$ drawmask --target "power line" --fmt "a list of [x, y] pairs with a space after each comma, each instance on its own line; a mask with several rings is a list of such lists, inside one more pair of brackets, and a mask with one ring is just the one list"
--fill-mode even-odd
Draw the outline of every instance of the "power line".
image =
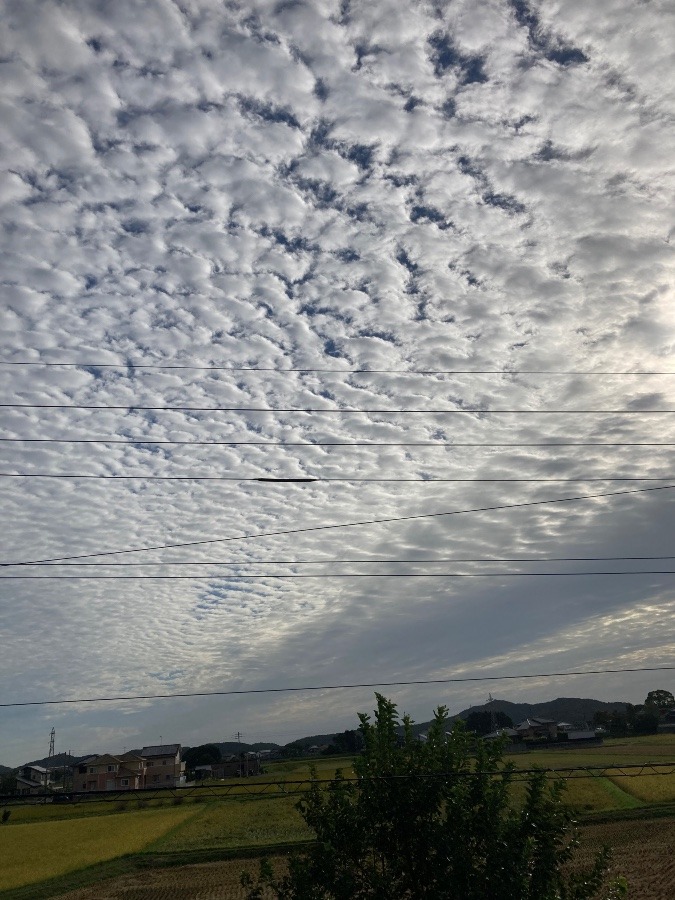
[[656, 477], [648, 476], [636, 477], [598, 476], [560, 477], [504, 477], [500, 478], [478, 477], [403, 478], [346, 476], [342, 477], [289, 477], [205, 475], [145, 475], [66, 473], [12, 473], [0, 472], [0, 478], [119, 480], [215, 482], [303, 484], [336, 483], [417, 483], [421, 484], [452, 483], [592, 483], [614, 482], [623, 483], [675, 481], [675, 475]]
[[525, 508], [562, 503], [574, 502], [675, 489], [675, 484], [645, 488], [640, 488], [569, 497], [524, 502], [513, 504], [504, 504], [432, 513], [427, 513], [367, 520], [345, 523], [323, 525], [226, 537], [116, 550], [101, 551], [90, 553], [43, 559], [0, 562], [0, 567], [20, 565], [31, 565], [36, 563], [65, 562], [74, 560], [168, 549], [174, 549], [235, 541], [339, 529], [343, 528], [445, 517], [483, 512]]
[[515, 414], [562, 415], [566, 414], [591, 415], [601, 414], [634, 415], [669, 414], [675, 413], [675, 409], [548, 409], [544, 410], [532, 409], [487, 409], [479, 407], [467, 407], [411, 409], [374, 408], [366, 409], [343, 407], [241, 407], [219, 406], [191, 406], [179, 405], [151, 406], [132, 404], [117, 405], [113, 404], [61, 404], [16, 402], [18, 403], [0, 403], [0, 408], [52, 409], [150, 411], [263, 413], [340, 414], [386, 415], [429, 414], [477, 414], [492, 415]]
[[[132, 790], [126, 789], [108, 790], [94, 794], [86, 791], [69, 791], [68, 796], [75, 802], [117, 803], [141, 796], [145, 802], [150, 799], [184, 798], [222, 800], [239, 797], [264, 797], [268, 799], [279, 799], [305, 795], [313, 787], [328, 788], [336, 783], [334, 778], [309, 778], [304, 780], [288, 780], [262, 781], [251, 779], [230, 783], [208, 784], [193, 784], [189, 786], [147, 787]], [[639, 764], [617, 764], [605, 766], [574, 766], [559, 768], [473, 770], [429, 773], [407, 773], [395, 775], [369, 775], [367, 781], [386, 782], [394, 785], [412, 779], [441, 779], [452, 780], [483, 777], [501, 777], [511, 784], [528, 783], [535, 774], [559, 781], [600, 778], [637, 778], [647, 776], [667, 776], [675, 774], [675, 762]], [[12, 795], [0, 795], [0, 801], [4, 805], [21, 807], [35, 802], [35, 797]], [[358, 777], [342, 777], [341, 784], [353, 784], [358, 788], [363, 786], [363, 781]], [[295, 843], [296, 849], [301, 849], [310, 842]]]
[[[675, 570], [624, 570], [618, 571], [529, 572], [457, 573], [453, 572], [435, 573], [354, 573], [286, 574], [272, 573], [250, 574], [227, 573], [209, 578], [216, 577], [225, 580], [254, 580], [277, 579], [292, 580], [305, 579], [368, 578], [372, 579], [379, 578], [397, 579], [408, 578], [480, 578], [598, 576], [667, 575], [675, 574]], [[0, 576], [0, 580], [94, 580], [98, 581], [109, 580], [121, 581], [132, 580], [148, 580], [191, 581], [200, 580], [196, 575], [105, 575], [87, 574], [65, 575], [10, 575]]]
[[502, 369], [460, 369], [438, 370], [425, 369], [413, 370], [387, 369], [339, 369], [300, 367], [239, 367], [235, 366], [141, 363], [129, 361], [122, 363], [79, 362], [7, 361], [0, 361], [0, 365], [9, 366], [44, 367], [68, 367], [102, 369], [141, 369], [248, 372], [301, 373], [322, 373], [343, 375], [360, 374], [430, 375], [472, 375], [476, 374], [515, 375], [580, 376], [644, 376], [675, 375], [675, 372], [659, 371], [642, 371], [576, 370]]
[[[184, 798], [225, 800], [231, 797], [262, 797], [279, 800], [293, 796], [304, 796], [314, 785], [326, 788], [335, 783], [332, 779], [318, 779], [301, 781], [280, 779], [272, 782], [255, 781], [190, 786], [145, 788], [133, 790], [125, 789], [98, 793], [69, 791], [68, 795], [76, 802], [118, 803], [122, 800], [126, 801], [135, 796], [147, 799]], [[565, 781], [598, 778], [638, 778], [647, 775], [660, 777], [675, 774], [674, 763], [634, 764], [640, 771], [626, 771], [632, 764], [617, 765], [616, 770], [612, 767], [569, 767], [565, 769], [550, 768], [533, 770], [517, 769], [508, 775], [509, 784], [528, 783], [535, 771], [541, 773], [547, 778]], [[368, 776], [372, 780], [389, 780], [395, 784], [404, 779], [419, 778], [435, 778], [458, 779], [481, 777], [504, 777], [505, 770], [471, 771], [425, 774], [413, 773], [391, 776]], [[34, 803], [34, 798], [14, 795], [0, 795], [0, 802], [10, 806], [22, 806]], [[361, 784], [358, 778], [342, 778], [342, 783], [354, 783], [358, 788]], [[298, 850], [311, 842], [301, 842], [294, 845]]]
[[[232, 797], [264, 797], [268, 799], [281, 799], [305, 794], [313, 787], [328, 788], [335, 783], [335, 778], [279, 779], [272, 781], [263, 781], [248, 779], [231, 783], [207, 784], [192, 784], [188, 786], [147, 786], [141, 789], [119, 789], [93, 793], [86, 791], [68, 791], [68, 796], [75, 802], [118, 803], [138, 796], [144, 799], [189, 798], [196, 800], [210, 798], [223, 800]], [[340, 783], [362, 787], [364, 783], [383, 782], [395, 785], [408, 780], [450, 780], [491, 777], [501, 777], [511, 784], [527, 782], [536, 774], [559, 781], [600, 778], [636, 778], [648, 776], [669, 776], [675, 774], [675, 762], [656, 763], [617, 763], [604, 766], [570, 766], [563, 768], [549, 768], [475, 770], [423, 773], [407, 773], [391, 775], [370, 775], [365, 779], [358, 776], [341, 777]], [[21, 806], [35, 803], [35, 797], [12, 795], [0, 795], [2, 805]], [[296, 850], [310, 842], [295, 843]]]
[[616, 674], [668, 671], [675, 671], [675, 666], [642, 667], [584, 670], [551, 673], [456, 677], [450, 678], [403, 681], [369, 682], [332, 685], [316, 685], [292, 687], [234, 689], [220, 691], [183, 692], [161, 694], [104, 696], [88, 698], [1, 702], [0, 708], [6, 708], [86, 703], [203, 697], [282, 693], [293, 693], [311, 691], [360, 689], [382, 687], [417, 686], [440, 684], [485, 682], [492, 681]]
[[373, 559], [351, 558], [316, 560], [239, 560], [193, 561], [187, 560], [167, 562], [99, 562], [69, 563], [49, 562], [28, 564], [23, 562], [19, 565], [68, 568], [93, 567], [145, 567], [210, 566], [279, 565], [380, 564], [435, 564], [458, 563], [519, 563], [624, 561], [650, 561], [675, 559], [673, 555], [665, 556], [609, 556], [587, 557], [460, 557], [429, 559], [417, 558], [381, 558]]
[[445, 449], [452, 447], [520, 448], [573, 447], [652, 447], [656, 446], [671, 447], [675, 446], [675, 442], [601, 442], [597, 441], [579, 442], [466, 442], [432, 441], [379, 442], [369, 441], [245, 441], [229, 440], [225, 441], [173, 440], [147, 438], [143, 437], [123, 439], [99, 438], [46, 438], [0, 437], [1, 443], [45, 443], [136, 445], [215, 446], [252, 446], [323, 447], [327, 446], [344, 447], [435, 447]]

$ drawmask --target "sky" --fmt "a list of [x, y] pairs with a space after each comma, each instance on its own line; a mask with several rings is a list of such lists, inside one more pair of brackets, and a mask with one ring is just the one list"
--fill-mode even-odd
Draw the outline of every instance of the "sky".
[[[1, 110], [0, 479], [3, 563], [58, 559], [61, 566], [3, 566], [0, 599], [0, 704], [170, 693], [237, 691], [667, 666], [675, 659], [675, 559], [629, 560], [625, 557], [675, 557], [675, 361], [675, 209], [675, 7], [667, 0], [460, 0], [405, 3], [400, 0], [180, 0], [3, 0], [0, 21]], [[115, 752], [156, 742], [278, 741], [355, 726], [356, 712], [373, 709], [373, 688], [0, 708], [0, 763], [12, 766], [45, 755], [54, 726], [57, 752]], [[441, 702], [453, 712], [493, 697], [532, 702], [568, 695], [641, 702], [651, 688], [673, 689], [672, 672], [632, 673], [386, 687], [383, 691], [420, 722]]]

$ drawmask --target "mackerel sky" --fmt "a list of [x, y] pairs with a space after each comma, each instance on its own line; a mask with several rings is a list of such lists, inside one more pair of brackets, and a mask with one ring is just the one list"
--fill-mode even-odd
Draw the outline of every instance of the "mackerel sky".
[[[675, 376], [605, 374], [674, 371], [675, 7], [669, 0], [530, 0], [217, 2], [213, 0], [3, 0], [0, 26], [2, 259], [0, 361], [72, 365], [0, 365], [2, 437], [1, 456], [2, 560], [12, 563], [217, 539], [219, 543], [88, 559], [99, 566], [4, 567], [1, 576], [42, 575], [44, 581], [10, 578], [0, 593], [0, 702], [426, 679], [671, 665], [675, 643], [675, 574], [533, 576], [546, 573], [675, 570], [675, 560], [551, 561], [555, 557], [675, 557], [675, 492], [669, 490], [264, 537], [242, 536], [675, 485]], [[114, 752], [159, 741], [278, 740], [354, 725], [356, 711], [372, 708], [372, 689], [362, 690], [0, 709], [0, 764], [15, 764], [44, 755], [54, 725], [58, 750]], [[650, 688], [674, 688], [669, 672], [386, 689], [418, 721], [442, 701], [454, 712], [491, 694], [514, 701], [581, 695], [640, 702]], [[181, 580], [93, 579], [95, 575], [181, 575]], [[268, 483], [255, 478], [316, 478], [314, 483]], [[594, 446], [508, 446], [575, 442]]]

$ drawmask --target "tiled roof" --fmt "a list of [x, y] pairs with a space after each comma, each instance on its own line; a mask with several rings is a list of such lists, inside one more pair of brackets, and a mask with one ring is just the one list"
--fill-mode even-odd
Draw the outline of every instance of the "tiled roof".
[[159, 745], [143, 747], [141, 751], [141, 756], [146, 757], [152, 757], [175, 756], [179, 751], [182, 745], [178, 744], [170, 744], [168, 745]]
[[532, 717], [524, 720], [515, 726], [517, 730], [525, 730], [531, 727], [555, 725], [556, 724], [554, 720], [536, 717]]

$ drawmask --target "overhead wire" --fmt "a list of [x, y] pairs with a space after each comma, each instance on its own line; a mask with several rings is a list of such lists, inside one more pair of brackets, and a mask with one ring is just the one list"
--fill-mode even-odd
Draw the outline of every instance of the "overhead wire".
[[208, 577], [210, 581], [216, 578], [227, 581], [280, 579], [287, 580], [310, 579], [367, 578], [372, 579], [382, 578], [393, 579], [426, 578], [451, 578], [456, 579], [473, 578], [544, 577], [666, 575], [675, 574], [675, 570], [622, 570], [618, 571], [527, 572], [491, 572], [469, 573], [444, 572], [440, 573], [347, 573], [339, 572], [308, 574], [286, 573], [269, 573], [251, 574], [227, 573], [209, 576], [157, 574], [141, 575], [100, 575], [96, 574], [54, 575], [1, 575], [0, 580], [87, 580], [106, 581], [148, 580], [191, 581], [202, 580]]
[[433, 679], [364, 682], [332, 685], [318, 685], [288, 686], [268, 688], [247, 688], [210, 691], [199, 691], [153, 694], [143, 694], [104, 696], [84, 698], [64, 698], [44, 700], [0, 702], [0, 708], [7, 708], [104, 702], [135, 701], [200, 697], [290, 693], [387, 687], [418, 686], [428, 685], [547, 678], [574, 677], [596, 675], [675, 671], [675, 666], [648, 666], [576, 670], [565, 672], [543, 673], [530, 673], [472, 676], [462, 676]]
[[41, 559], [6, 561], [0, 562], [0, 567], [11, 565], [28, 565], [45, 562], [61, 562], [105, 556], [122, 555], [133, 553], [167, 549], [175, 549], [194, 546], [201, 546], [235, 541], [339, 529], [343, 528], [445, 517], [509, 509], [520, 509], [560, 503], [568, 503], [619, 496], [648, 493], [675, 489], [675, 484], [643, 488], [638, 488], [569, 497], [530, 501], [513, 504], [502, 504], [457, 510], [389, 517], [345, 523], [328, 524], [232, 536], [125, 549], [100, 551], [88, 553]]
[[613, 409], [609, 408], [593, 409], [546, 409], [514, 408], [494, 409], [478, 407], [428, 408], [363, 408], [341, 407], [283, 407], [207, 406], [170, 405], [158, 406], [144, 405], [135, 403], [121, 404], [70, 404], [14, 402], [12, 403], [0, 403], [0, 408], [15, 409], [99, 410], [203, 412], [268, 413], [391, 415], [426, 414], [465, 414], [498, 415], [513, 414], [522, 415], [594, 415], [598, 414], [627, 415], [655, 415], [675, 413], [675, 409]]
[[456, 510], [388, 517], [344, 523], [328, 524], [292, 529], [286, 529], [225, 537], [204, 539], [124, 549], [100, 551], [88, 553], [29, 560], [9, 560], [0, 562], [0, 567], [50, 562], [61, 562], [105, 556], [122, 555], [141, 552], [199, 546], [236, 541], [340, 529], [343, 528], [445, 517], [511, 509], [521, 509], [561, 503], [569, 503], [620, 496], [649, 493], [675, 489], [675, 485], [663, 485], [645, 488], [637, 488], [568, 497], [529, 501], [512, 504], [501, 504]]
[[657, 477], [647, 476], [510, 477], [443, 477], [423, 478], [396, 477], [322, 476], [290, 477], [222, 475], [170, 475], [134, 474], [59, 473], [27, 472], [22, 473], [0, 472], [0, 478], [48, 479], [114, 480], [217, 482], [252, 483], [310, 484], [331, 483], [407, 483], [426, 484], [449, 483], [527, 483], [594, 483], [615, 482], [619, 483], [654, 482], [666, 482], [675, 481], [675, 474]]
[[42, 367], [69, 367], [99, 369], [142, 369], [249, 372], [300, 373], [361, 374], [432, 375], [466, 375], [479, 374], [518, 375], [531, 374], [553, 376], [642, 376], [675, 375], [675, 371], [645, 371], [575, 370], [509, 369], [369, 369], [346, 369], [299, 367], [229, 366], [164, 363], [140, 363], [129, 361], [118, 363], [84, 362], [70, 361], [0, 360], [0, 365], [9, 366]]
[[488, 448], [604, 447], [652, 447], [656, 446], [671, 447], [675, 446], [675, 442], [613, 442], [601, 441], [511, 442], [387, 441], [271, 441], [211, 440], [213, 441], [156, 439], [147, 437], [111, 438], [48, 438], [0, 437], [0, 443], [49, 443], [125, 445], [220, 446], [249, 446], [262, 447], [266, 446], [309, 447], [431, 447], [446, 449], [455, 447]]
[[[68, 791], [67, 796], [71, 802], [119, 803], [134, 797], [142, 797], [145, 802], [149, 799], [183, 798], [222, 800], [232, 797], [263, 797], [274, 800], [305, 794], [312, 788], [329, 788], [337, 783], [335, 778], [321, 778], [261, 780], [245, 779], [228, 783], [197, 784], [169, 786], [148, 786], [138, 789], [121, 788], [99, 792], [83, 791]], [[492, 777], [501, 777], [510, 784], [530, 782], [534, 775], [542, 776], [548, 780], [564, 781], [599, 778], [636, 778], [648, 776], [670, 776], [675, 774], [675, 762], [656, 763], [616, 763], [603, 766], [569, 766], [562, 768], [545, 767], [485, 770], [481, 769], [439, 772], [377, 775], [369, 774], [365, 781], [369, 784], [381, 781], [393, 785], [412, 780], [451, 780]], [[42, 795], [24, 796], [10, 794], [0, 796], [2, 803], [11, 806], [32, 805]], [[340, 775], [340, 785], [363, 786], [364, 781], [361, 777]], [[81, 765], [83, 761], [73, 757], [72, 765]]]
[[283, 565], [375, 564], [435, 564], [458, 563], [522, 563], [628, 561], [658, 561], [675, 559], [675, 555], [663, 556], [608, 556], [586, 557], [459, 557], [428, 559], [418, 558], [350, 558], [315, 560], [217, 560], [213, 561], [203, 560], [192, 561], [184, 560], [165, 562], [94, 562], [72, 563], [47, 562], [30, 564], [31, 566], [68, 568], [93, 567], [103, 568], [118, 567], [149, 567], [206, 566]]

